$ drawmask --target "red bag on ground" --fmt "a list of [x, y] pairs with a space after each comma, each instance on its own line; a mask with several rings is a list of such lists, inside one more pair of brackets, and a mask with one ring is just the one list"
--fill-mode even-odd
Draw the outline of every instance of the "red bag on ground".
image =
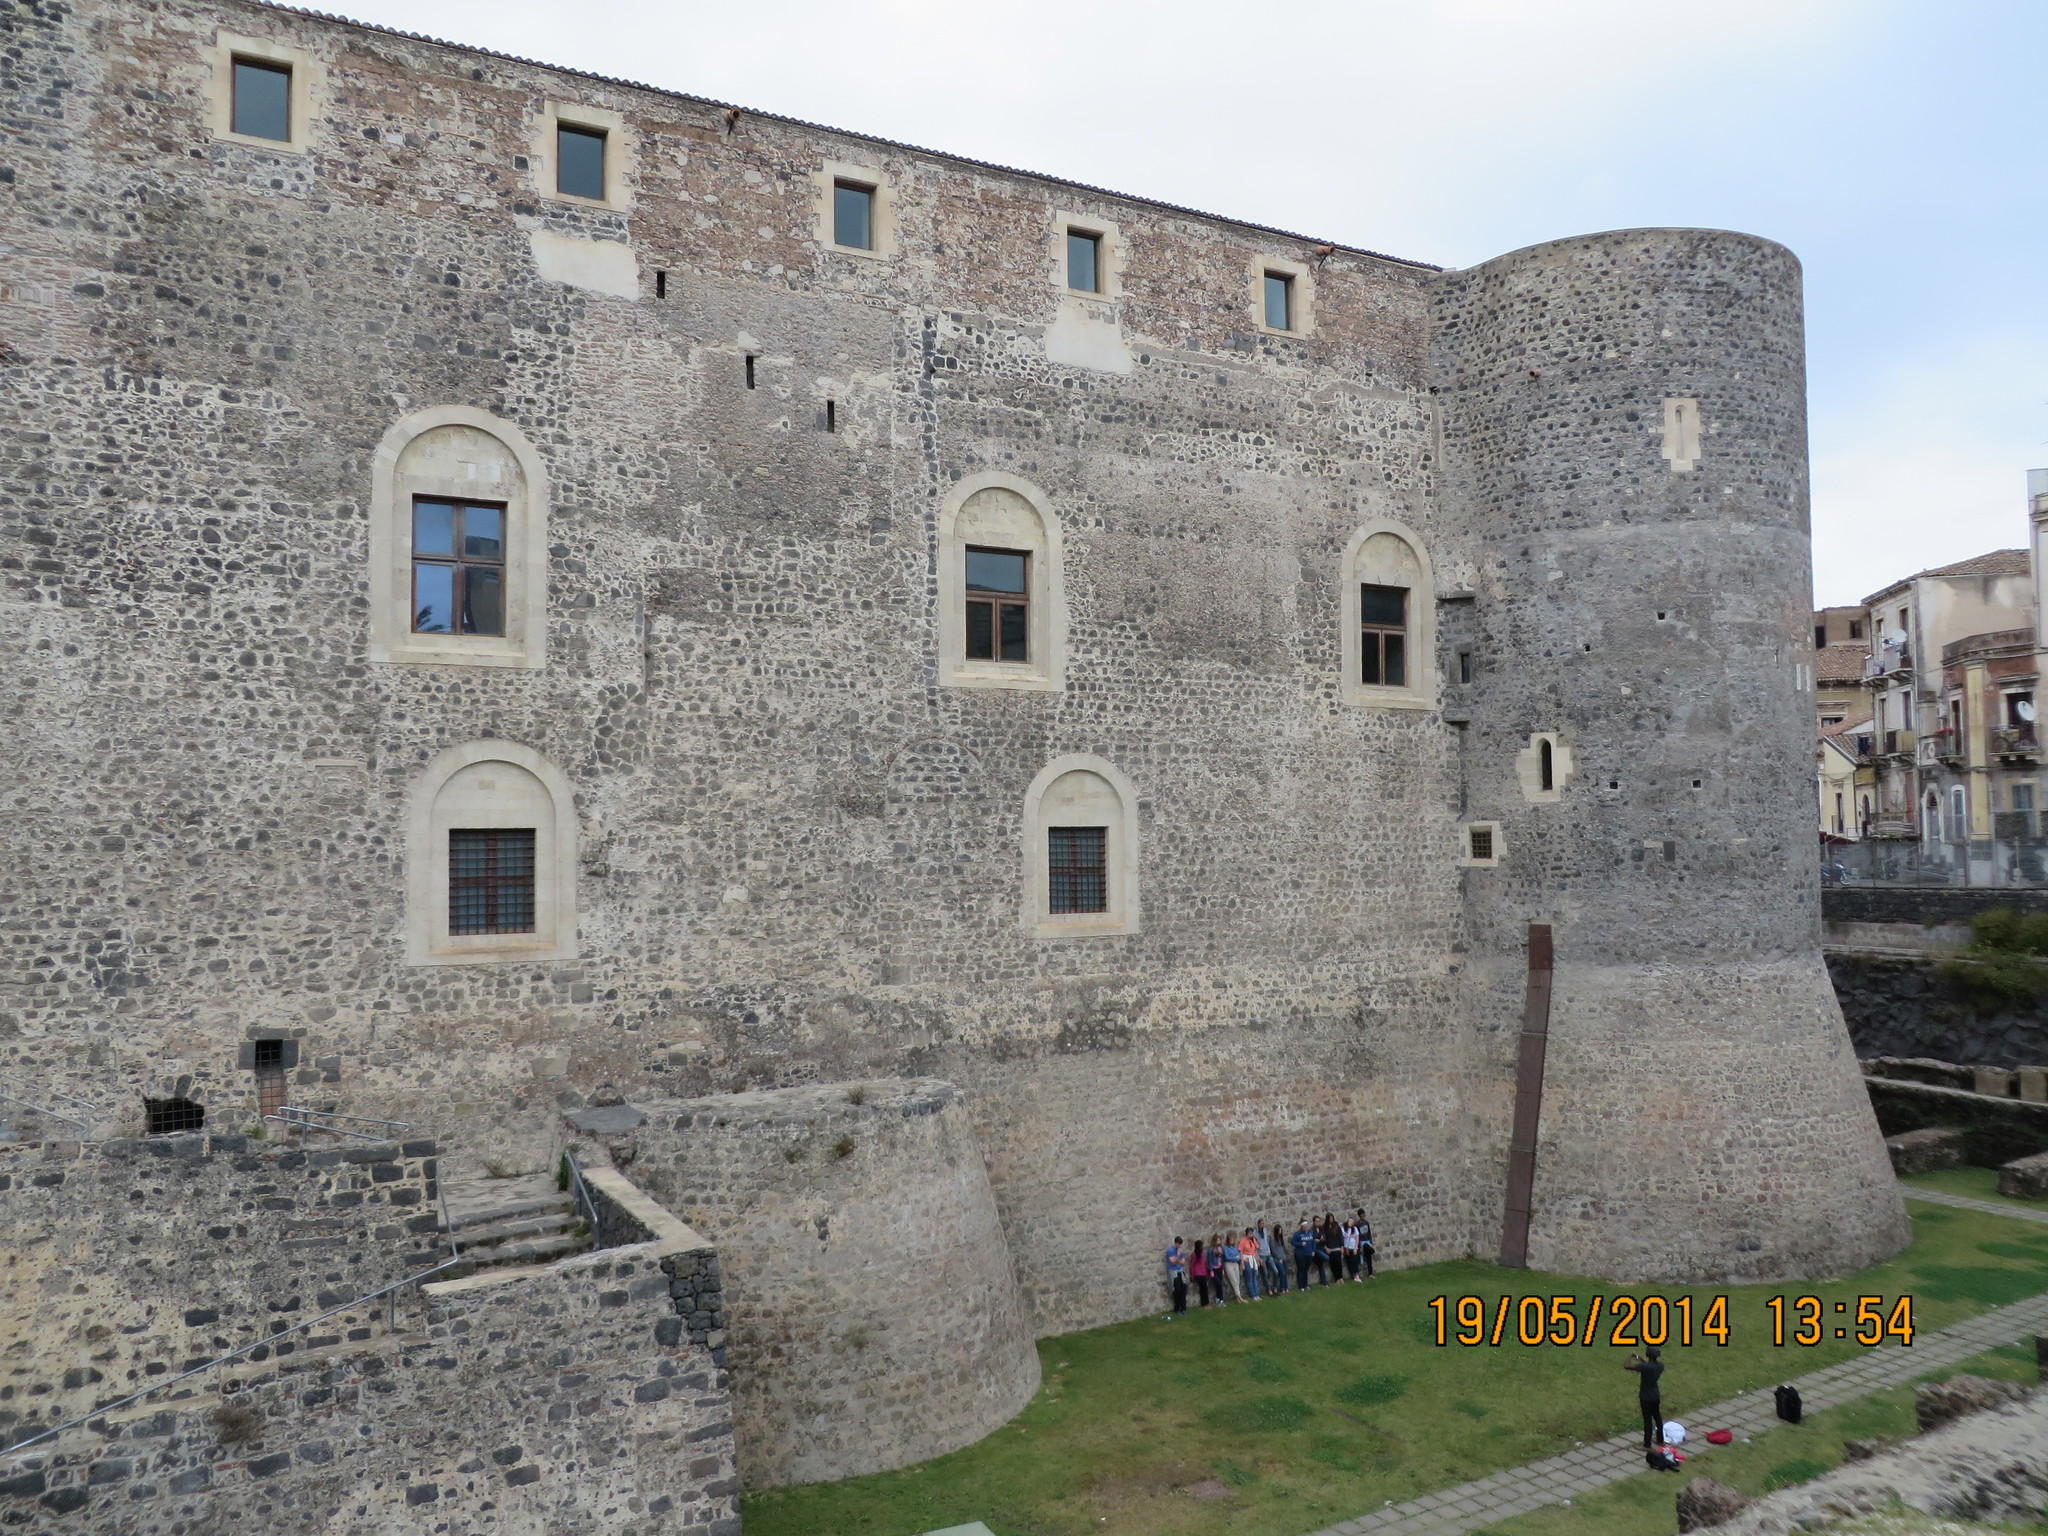
[[1725, 1445], [1732, 1442], [1733, 1436], [1731, 1431], [1724, 1429], [1717, 1429], [1707, 1433], [1705, 1437], [1708, 1443], [1716, 1445]]

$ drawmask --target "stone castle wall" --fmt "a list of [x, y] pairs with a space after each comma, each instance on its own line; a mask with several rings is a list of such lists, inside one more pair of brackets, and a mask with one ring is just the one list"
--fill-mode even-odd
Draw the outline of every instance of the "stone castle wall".
[[[310, 1150], [230, 1136], [189, 1136], [0, 1149], [0, 1220], [10, 1239], [0, 1250], [0, 1336], [37, 1344], [31, 1358], [9, 1362], [7, 1401], [0, 1403], [0, 1445], [14, 1441], [439, 1263], [447, 1254], [436, 1203], [436, 1148], [431, 1141]], [[276, 1357], [386, 1337], [391, 1315], [381, 1300], [278, 1340]]]
[[1039, 1360], [970, 1116], [952, 1084], [921, 1079], [831, 1085], [644, 1104], [648, 1122], [614, 1143], [636, 1182], [719, 1244], [732, 1313], [731, 1354], [739, 1456], [749, 1485], [766, 1486], [860, 1475], [931, 1458], [979, 1439], [1021, 1411], [1039, 1386]]
[[[642, 1240], [536, 1267], [400, 1288], [306, 1330], [276, 1332], [408, 1274], [430, 1274], [447, 1249], [381, 1220], [414, 1211], [379, 1198], [432, 1187], [432, 1148], [403, 1160], [397, 1147], [361, 1149], [366, 1161], [193, 1137], [90, 1147], [52, 1162], [21, 1160], [0, 1179], [0, 1205], [10, 1234], [0, 1334], [35, 1351], [10, 1353], [0, 1474], [0, 1517], [12, 1528], [121, 1536], [173, 1527], [203, 1531], [253, 1523], [283, 1533], [485, 1532], [537, 1536], [562, 1529], [737, 1532], [737, 1483], [722, 1338], [705, 1323], [722, 1310], [716, 1253], [609, 1170], [596, 1175], [607, 1206], [636, 1214]], [[277, 1339], [192, 1380], [39, 1441], [39, 1431], [274, 1332]]]

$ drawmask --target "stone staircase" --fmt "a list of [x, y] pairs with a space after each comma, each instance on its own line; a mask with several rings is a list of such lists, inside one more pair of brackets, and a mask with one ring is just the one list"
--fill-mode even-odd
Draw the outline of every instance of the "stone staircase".
[[542, 1172], [494, 1178], [451, 1169], [444, 1179], [443, 1194], [449, 1214], [442, 1230], [453, 1238], [462, 1261], [441, 1278], [456, 1278], [490, 1268], [545, 1264], [592, 1247], [593, 1238], [582, 1218], [575, 1212], [570, 1194], [557, 1190], [552, 1176]]

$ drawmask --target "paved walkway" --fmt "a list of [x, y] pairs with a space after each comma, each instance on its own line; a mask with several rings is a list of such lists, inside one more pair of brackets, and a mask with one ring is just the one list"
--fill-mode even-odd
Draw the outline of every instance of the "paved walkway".
[[[1638, 1430], [1338, 1523], [1313, 1536], [1457, 1536], [1530, 1511], [1572, 1500], [1632, 1476], [1646, 1475]], [[1881, 1346], [1843, 1362], [1792, 1379], [1807, 1411], [1820, 1411], [1893, 1387], [1986, 1351], [2048, 1332], [2048, 1292], [1916, 1338], [1911, 1348]], [[1766, 1388], [1686, 1413], [1696, 1433], [1708, 1428], [1728, 1428], [1741, 1440], [1777, 1427], [1773, 1389]], [[1906, 1198], [2048, 1224], [2048, 1212], [1905, 1186]], [[1685, 1478], [1672, 1478], [1674, 1493]]]

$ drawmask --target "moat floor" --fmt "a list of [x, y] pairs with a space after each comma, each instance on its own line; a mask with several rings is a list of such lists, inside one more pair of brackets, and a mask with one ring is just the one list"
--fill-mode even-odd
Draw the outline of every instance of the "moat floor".
[[[1639, 1429], [1625, 1345], [1611, 1345], [1608, 1319], [1595, 1346], [1519, 1345], [1512, 1308], [1499, 1345], [1437, 1347], [1433, 1297], [1479, 1296], [1489, 1334], [1502, 1296], [1572, 1296], [1582, 1323], [1592, 1297], [1642, 1297], [1656, 1290], [1532, 1273], [1514, 1274], [1466, 1260], [1204, 1312], [1169, 1324], [1156, 1317], [1041, 1342], [1046, 1385], [1018, 1419], [973, 1447], [896, 1473], [747, 1496], [743, 1508], [748, 1536], [907, 1536], [981, 1519], [998, 1536], [1231, 1532], [1231, 1536], [1295, 1536], [1329, 1527], [1366, 1530], [1668, 1531], [1677, 1478], [1632, 1477], [1619, 1484], [1596, 1460], [1630, 1454], [1598, 1443]], [[1914, 1326], [1923, 1335], [2048, 1291], [2048, 1230], [2033, 1212], [2001, 1213], [1914, 1201], [1915, 1243], [1894, 1261], [1840, 1281], [1805, 1288], [1747, 1287], [1727, 1292], [1728, 1342], [1666, 1343], [1665, 1411], [1702, 1433], [1699, 1409], [1871, 1353], [1832, 1330], [1853, 1324], [1858, 1297], [1881, 1296], [1887, 1317], [1902, 1293], [1914, 1297]], [[1850, 1373], [1852, 1386], [1808, 1422], [1714, 1454], [1714, 1476], [1742, 1487], [1809, 1478], [1838, 1460], [1843, 1436], [1887, 1432], [1911, 1408], [1895, 1338]], [[1570, 1458], [1553, 1496], [1575, 1504], [1512, 1518], [1510, 1503], [1461, 1509], [1439, 1496], [1425, 1509], [1386, 1508], [1556, 1457]], [[1787, 1292], [1787, 1332], [1798, 1326], [1791, 1298], [1810, 1290], [1824, 1305], [1820, 1344], [1774, 1346], [1770, 1297]], [[1971, 1370], [2024, 1376], [2032, 1364], [1971, 1342]], [[1694, 1319], [1703, 1318], [1715, 1292], [1662, 1292], [1692, 1297]], [[1945, 1366], [1916, 1350], [1913, 1372]]]

